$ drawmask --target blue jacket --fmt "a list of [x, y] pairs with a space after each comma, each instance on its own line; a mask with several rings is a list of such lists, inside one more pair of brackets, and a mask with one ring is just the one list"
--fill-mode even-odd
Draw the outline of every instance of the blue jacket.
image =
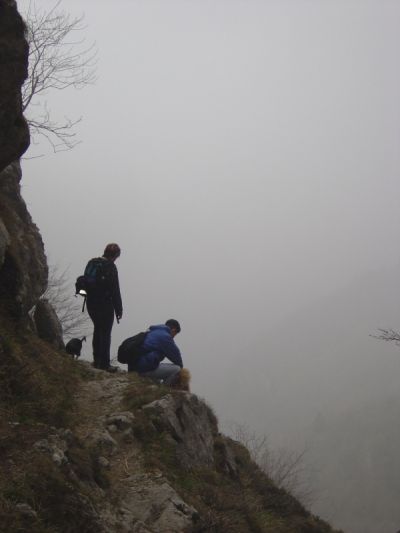
[[144, 353], [139, 357], [135, 364], [135, 370], [140, 373], [152, 371], [156, 369], [164, 358], [168, 359], [174, 364], [183, 367], [182, 358], [179, 349], [175, 343], [169, 327], [165, 325], [155, 325], [150, 327], [142, 347]]

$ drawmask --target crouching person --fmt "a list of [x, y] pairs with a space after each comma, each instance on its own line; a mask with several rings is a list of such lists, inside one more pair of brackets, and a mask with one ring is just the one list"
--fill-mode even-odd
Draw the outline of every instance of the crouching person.
[[[133, 363], [128, 363], [128, 371], [133, 371], [138, 372], [141, 376], [150, 378], [155, 381], [171, 386], [175, 386], [179, 378], [180, 373], [183, 366], [181, 354], [179, 349], [175, 343], [174, 338], [181, 330], [179, 322], [174, 319], [168, 319], [164, 325], [155, 325], [150, 327], [140, 348], [140, 355], [136, 357]], [[171, 362], [165, 363], [161, 362], [166, 358]]]

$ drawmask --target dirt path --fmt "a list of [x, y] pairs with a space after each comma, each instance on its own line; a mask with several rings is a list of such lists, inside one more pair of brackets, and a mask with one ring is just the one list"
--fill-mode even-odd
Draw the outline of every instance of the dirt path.
[[169, 484], [162, 472], [154, 469], [146, 472], [140, 443], [135, 437], [133, 431], [135, 419], [134, 414], [128, 411], [123, 403], [124, 393], [132, 383], [131, 375], [124, 373], [111, 374], [90, 368], [87, 363], [80, 363], [85, 365], [90, 372], [88, 380], [83, 382], [77, 396], [77, 412], [80, 420], [73, 430], [77, 437], [97, 449], [99, 454], [98, 460], [106, 471], [110, 486], [97, 494], [103, 503], [97, 507], [104, 532], [111, 533], [118, 531], [125, 533], [175, 533], [189, 530], [195, 510], [186, 504]]
[[[110, 374], [103, 371], [90, 368], [92, 379], [83, 382], [77, 398], [77, 404], [80, 420], [75, 429], [75, 434], [84, 441], [91, 440], [98, 441], [101, 448], [104, 440], [108, 436], [115, 441], [115, 446], [105, 444], [105, 454], [110, 465], [108, 469], [111, 480], [114, 485], [119, 485], [122, 480], [134, 472], [142, 472], [142, 466], [140, 458], [140, 448], [134, 438], [130, 424], [134, 417], [131, 413], [127, 413], [122, 401], [126, 390], [131, 382], [127, 373], [120, 373]], [[126, 418], [131, 416], [132, 420]]]
[[124, 393], [129, 384], [129, 378], [127, 373], [120, 373], [112, 374], [99, 370], [92, 369], [88, 366], [93, 379], [83, 382], [77, 397], [77, 410], [81, 419], [76, 428], [76, 432], [79, 437], [84, 438], [89, 437], [94, 430], [104, 426], [104, 418], [112, 414], [123, 410], [122, 401]]

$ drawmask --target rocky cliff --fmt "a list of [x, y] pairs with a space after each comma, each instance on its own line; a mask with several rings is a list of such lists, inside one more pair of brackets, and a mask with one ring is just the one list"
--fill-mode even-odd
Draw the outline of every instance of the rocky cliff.
[[8, 315], [20, 319], [26, 318], [29, 311], [46, 288], [47, 282], [47, 267], [42, 240], [37, 228], [33, 223], [20, 193], [21, 168], [18, 160], [29, 145], [29, 133], [28, 126], [22, 114], [21, 87], [27, 76], [28, 54], [28, 47], [24, 36], [25, 26], [16, 8], [16, 2], [9, 0], [0, 0], [0, 173], [0, 315]]
[[47, 287], [47, 276], [48, 272], [43, 243], [38, 229], [31, 219], [20, 193], [21, 168], [19, 162], [15, 161], [6, 167], [0, 174], [0, 313], [22, 320], [27, 318], [28, 311], [34, 306]]
[[[7, 415], [0, 430], [0, 522], [7, 532], [27, 531], [35, 533], [50, 532], [136, 533], [221, 532], [327, 533], [333, 531], [326, 523], [308, 513], [291, 495], [276, 487], [251, 460], [248, 452], [243, 446], [219, 433], [217, 421], [211, 409], [195, 395], [185, 392], [174, 391], [151, 383], [134, 374], [120, 373], [112, 375], [92, 368], [89, 364], [75, 362], [51, 349], [47, 353], [50, 370], [43, 373], [47, 383], [47, 391], [36, 390], [34, 395], [15, 397], [12, 407], [4, 396], [1, 405]], [[30, 349], [45, 345], [32, 337]], [[14, 356], [22, 356], [17, 342], [13, 344]], [[43, 393], [52, 396], [47, 405], [40, 399]], [[20, 388], [24, 388], [26, 374], [22, 372]], [[3, 347], [3, 353], [10, 358], [10, 347]], [[56, 372], [63, 372], [62, 384]]]
[[12, 0], [0, 0], [0, 7], [0, 123], [0, 170], [4, 169], [7, 165], [19, 158], [29, 145], [29, 133], [27, 124], [22, 114], [21, 87], [27, 76], [28, 56], [28, 46], [24, 37], [25, 27], [22, 19], [17, 11], [16, 2]]
[[29, 312], [46, 288], [47, 266], [41, 237], [28, 212], [20, 193], [21, 170], [18, 159], [29, 144], [28, 128], [22, 116], [20, 90], [27, 71], [27, 48], [24, 36], [24, 25], [12, 0], [0, 0], [0, 216], [0, 530], [8, 533], [25, 532], [35, 533], [194, 532], [240, 532], [323, 533], [333, 531], [326, 523], [311, 515], [292, 496], [277, 488], [252, 462], [246, 449], [219, 433], [217, 421], [210, 408], [197, 396], [157, 386], [132, 374], [122, 373], [111, 375], [72, 360], [61, 348], [60, 331], [52, 338], [47, 323], [55, 319], [46, 303], [37, 307], [37, 334], [30, 325]]

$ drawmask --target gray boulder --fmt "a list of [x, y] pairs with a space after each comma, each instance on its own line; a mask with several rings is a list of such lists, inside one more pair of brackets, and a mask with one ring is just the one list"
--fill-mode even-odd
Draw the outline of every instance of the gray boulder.
[[126, 481], [130, 487], [126, 492], [125, 496], [121, 502], [121, 515], [124, 516], [122, 531], [135, 531], [134, 527], [140, 525], [149, 529], [138, 529], [138, 531], [147, 531], [161, 533], [176, 533], [193, 531], [195, 524], [199, 517], [197, 510], [185, 503], [173, 488], [164, 480], [158, 483], [146, 476], [132, 476]]
[[34, 321], [38, 335], [42, 339], [50, 343], [58, 349], [64, 349], [64, 344], [62, 336], [62, 326], [52, 305], [45, 299], [40, 299], [37, 304], [34, 313]]
[[188, 393], [181, 393], [172, 395], [168, 395], [143, 407], [149, 414], [155, 427], [160, 431], [164, 430], [169, 432], [176, 443], [176, 451], [183, 468], [190, 469], [200, 467], [212, 467], [214, 463], [214, 437], [217, 433], [217, 426], [215, 418], [208, 406], [195, 395]]

